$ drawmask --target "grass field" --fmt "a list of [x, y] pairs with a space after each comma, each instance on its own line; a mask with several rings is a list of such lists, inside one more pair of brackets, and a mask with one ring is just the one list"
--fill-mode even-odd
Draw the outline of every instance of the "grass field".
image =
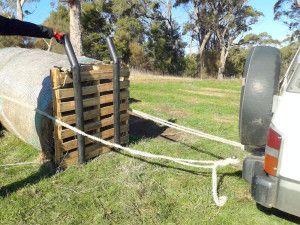
[[[219, 170], [219, 195], [227, 195], [230, 199], [223, 208], [216, 207], [211, 197], [211, 174], [209, 170], [201, 169], [193, 169], [170, 163], [144, 160], [116, 153], [110, 153], [100, 157], [84, 166], [74, 166], [61, 173], [57, 173], [48, 165], [38, 166], [6, 167], [0, 167], [0, 224], [290, 224], [294, 222], [299, 223], [297, 218], [275, 211], [271, 214], [260, 211], [250, 196], [248, 184], [241, 179], [241, 166], [223, 168]], [[151, 77], [132, 79], [131, 88], [132, 108], [166, 119], [171, 119], [181, 124], [230, 139], [238, 141], [238, 122], [240, 81], [236, 80], [219, 81], [209, 80], [202, 81], [198, 80]], [[150, 122], [134, 119], [131, 126], [130, 147], [155, 153], [179, 157], [198, 159], [211, 159], [215, 160], [233, 156], [243, 159], [247, 154], [232, 147], [201, 139], [159, 126]], [[6, 132], [4, 137], [0, 138], [0, 164], [35, 160], [39, 157], [37, 151], [17, 139], [11, 134]]]

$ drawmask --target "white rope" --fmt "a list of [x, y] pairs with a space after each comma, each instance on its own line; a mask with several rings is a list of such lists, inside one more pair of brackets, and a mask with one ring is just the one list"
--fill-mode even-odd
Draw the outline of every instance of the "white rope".
[[164, 125], [181, 131], [197, 136], [211, 140], [216, 141], [221, 143], [230, 145], [236, 147], [240, 148], [240, 149], [244, 150], [244, 145], [243, 145], [240, 143], [234, 141], [228, 140], [224, 138], [220, 137], [205, 133], [201, 131], [196, 130], [191, 128], [189, 128], [173, 123], [166, 120], [161, 119], [142, 112], [135, 110], [132, 109], [132, 113], [139, 116], [149, 120], [151, 120], [162, 125]]
[[[112, 143], [97, 137], [88, 134], [70, 125], [65, 123], [34, 107], [28, 104], [20, 102], [17, 100], [6, 96], [0, 95], [0, 97], [7, 100], [15, 103], [26, 108], [33, 110], [42, 115], [48, 118], [58, 124], [75, 132], [76, 133], [107, 146], [109, 146], [121, 150], [130, 154], [139, 156], [147, 158], [165, 160], [171, 161], [183, 165], [198, 168], [212, 169], [212, 191], [213, 199], [217, 206], [222, 207], [227, 202], [227, 197], [225, 196], [218, 197], [217, 190], [217, 167], [224, 167], [230, 165], [235, 165], [240, 163], [239, 159], [229, 158], [225, 159], [216, 161], [196, 160], [177, 158], [162, 155], [154, 154], [148, 152], [144, 152], [126, 147], [124, 147], [118, 144]], [[199, 165], [204, 164], [206, 165]]]

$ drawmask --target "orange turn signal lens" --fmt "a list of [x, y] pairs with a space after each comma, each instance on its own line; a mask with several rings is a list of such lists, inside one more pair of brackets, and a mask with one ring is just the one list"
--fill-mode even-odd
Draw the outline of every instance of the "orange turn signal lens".
[[274, 157], [270, 155], [266, 154], [265, 157], [264, 168], [265, 172], [269, 174], [269, 175], [276, 176], [278, 163], [278, 158]]

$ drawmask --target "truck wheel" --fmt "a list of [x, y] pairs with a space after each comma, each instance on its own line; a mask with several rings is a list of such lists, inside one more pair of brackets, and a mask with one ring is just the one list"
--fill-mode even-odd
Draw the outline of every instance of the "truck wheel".
[[251, 146], [262, 147], [266, 145], [267, 132], [272, 118], [272, 112], [273, 96], [278, 93], [281, 60], [279, 51], [277, 48], [264, 46], [259, 46], [252, 48], [245, 63], [243, 78], [243, 84], [241, 93], [239, 123], [239, 128], [241, 143], [247, 146]]

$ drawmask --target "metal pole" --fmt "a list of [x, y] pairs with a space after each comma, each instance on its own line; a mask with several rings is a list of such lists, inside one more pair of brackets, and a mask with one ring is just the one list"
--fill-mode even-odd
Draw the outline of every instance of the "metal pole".
[[[84, 131], [83, 107], [82, 90], [81, 85], [80, 66], [76, 57], [75, 53], [68, 36], [64, 34], [64, 38], [63, 42], [66, 54], [67, 54], [71, 67], [73, 77], [74, 95], [75, 103], [76, 123], [76, 127], [80, 130]], [[77, 133], [78, 149], [79, 154], [78, 161], [79, 164], [83, 164], [85, 161], [85, 137]]]
[[120, 62], [117, 56], [116, 50], [113, 42], [111, 37], [107, 37], [106, 39], [110, 53], [111, 57], [113, 61], [113, 92], [114, 112], [114, 137], [115, 143], [120, 144], [120, 95]]

